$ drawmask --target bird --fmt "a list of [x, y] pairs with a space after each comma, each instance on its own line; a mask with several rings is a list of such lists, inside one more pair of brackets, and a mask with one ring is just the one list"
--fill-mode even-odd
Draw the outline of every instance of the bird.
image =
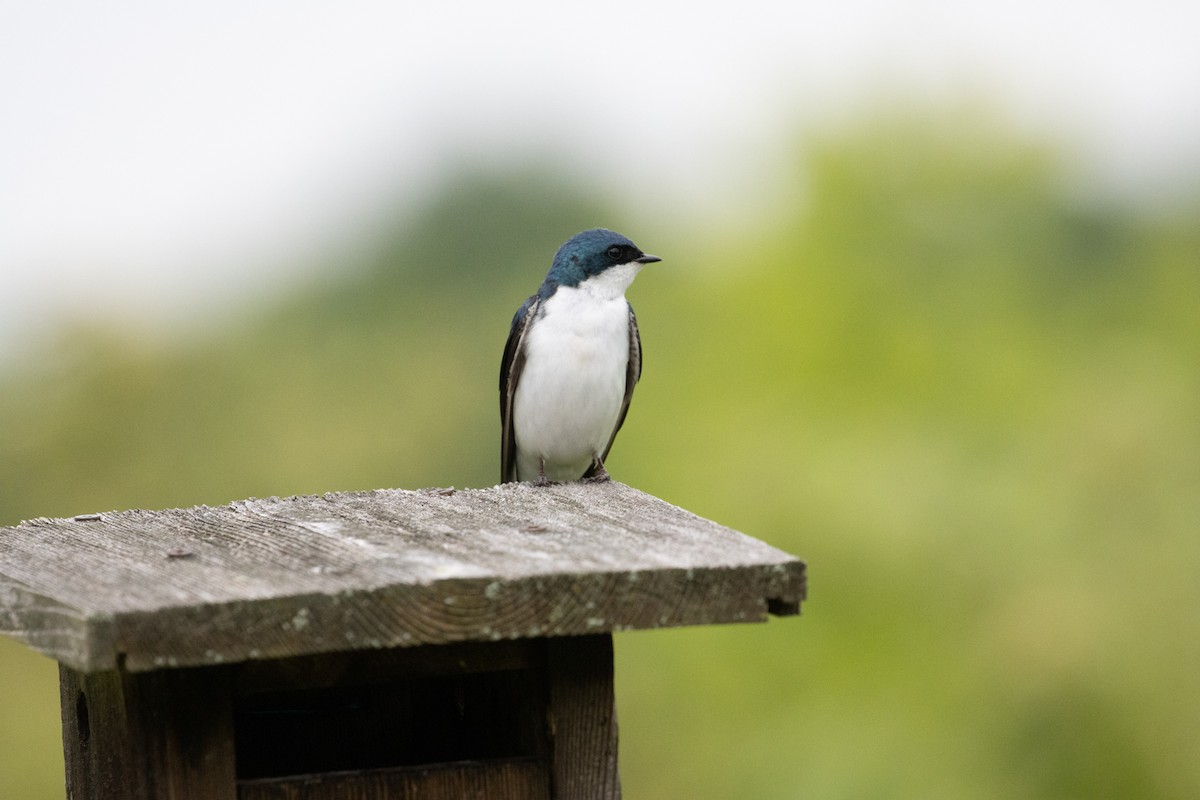
[[627, 237], [602, 227], [572, 235], [559, 249], [540, 288], [522, 304], [513, 317], [502, 359], [499, 380], [502, 437], [501, 452], [501, 483], [532, 482], [543, 486], [558, 482], [611, 480], [604, 463], [628, 412], [633, 390], [642, 373], [642, 350], [636, 317], [624, 294], [643, 267], [663, 259], [643, 252]]

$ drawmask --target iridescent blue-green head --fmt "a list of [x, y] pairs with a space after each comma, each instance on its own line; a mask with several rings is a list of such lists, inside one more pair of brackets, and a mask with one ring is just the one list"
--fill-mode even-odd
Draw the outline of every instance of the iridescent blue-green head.
[[578, 233], [565, 242], [557, 252], [541, 293], [546, 296], [559, 286], [570, 287], [577, 286], [588, 279], [602, 274], [611, 269], [635, 264], [639, 266], [660, 261], [659, 257], [646, 254], [625, 236], [610, 230], [598, 228]]

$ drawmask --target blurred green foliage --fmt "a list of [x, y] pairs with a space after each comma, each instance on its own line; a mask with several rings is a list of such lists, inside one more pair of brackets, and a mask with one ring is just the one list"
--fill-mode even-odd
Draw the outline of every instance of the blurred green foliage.
[[[1064, 174], [1054, 149], [1023, 140], [992, 119], [896, 117], [807, 141], [779, 172], [779, 213], [738, 234], [706, 225], [631, 221], [544, 169], [460, 174], [413, 220], [347, 252], [317, 283], [282, 292], [278, 302], [201, 341], [169, 347], [107, 321], [63, 333], [60, 341], [0, 377], [0, 523], [118, 508], [189, 505], [256, 496], [389, 486], [492, 485], [498, 474], [497, 364], [512, 311], [538, 284], [556, 246], [573, 231], [601, 224], [621, 230], [666, 261], [646, 271], [631, 291], [647, 352], [643, 384], [608, 466], [619, 479], [807, 558], [812, 582], [803, 617], [766, 625], [626, 634], [616, 637], [623, 773], [628, 797], [1190, 798], [1200, 795], [1200, 581], [1200, 216], [1192, 209], [1147, 211], [1089, 200]], [[0, 798], [62, 797], [54, 664], [0, 640]]]

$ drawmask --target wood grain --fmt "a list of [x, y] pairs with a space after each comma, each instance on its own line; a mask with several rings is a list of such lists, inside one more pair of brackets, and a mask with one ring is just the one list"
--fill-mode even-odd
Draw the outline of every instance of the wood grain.
[[65, 666], [59, 668], [67, 794], [69, 800], [113, 800], [117, 798], [162, 798], [166, 800], [236, 800], [233, 724], [227, 668], [168, 670], [146, 673], [132, 673], [116, 670], [84, 675]]
[[558, 800], [620, 800], [621, 794], [618, 766], [618, 732], [614, 694], [612, 640], [609, 634], [552, 639], [547, 642], [550, 683], [550, 703], [548, 714], [553, 752], [553, 796]]
[[218, 507], [104, 513], [76, 519], [37, 519], [0, 530], [0, 634], [9, 635], [85, 674], [122, 667], [130, 672], [196, 665], [214, 665], [321, 653], [472, 641], [493, 641], [701, 624], [761, 621], [771, 614], [797, 614], [805, 592], [805, 566], [798, 558], [624, 485], [575, 483], [539, 488], [523, 483], [454, 492], [389, 490], [242, 501]]
[[238, 800], [409, 800], [498, 800], [550, 800], [549, 782], [544, 763], [534, 759], [515, 759], [482, 764], [451, 764], [409, 769], [379, 770], [339, 774], [296, 776], [285, 778], [244, 782], [239, 787]]

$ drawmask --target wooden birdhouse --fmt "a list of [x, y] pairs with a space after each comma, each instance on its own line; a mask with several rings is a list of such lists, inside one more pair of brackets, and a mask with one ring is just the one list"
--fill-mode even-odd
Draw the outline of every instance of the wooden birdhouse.
[[[0, 530], [0, 631], [59, 661], [68, 797], [78, 800], [162, 798], [215, 800], [433, 798], [619, 798], [611, 633], [616, 631], [752, 621], [797, 613], [805, 591], [805, 565], [790, 555], [624, 485], [577, 483], [540, 488], [516, 483], [480, 490], [376, 491], [236, 502], [218, 507], [88, 514], [69, 519], [38, 519]], [[0, 677], [0, 693], [21, 691]]]

